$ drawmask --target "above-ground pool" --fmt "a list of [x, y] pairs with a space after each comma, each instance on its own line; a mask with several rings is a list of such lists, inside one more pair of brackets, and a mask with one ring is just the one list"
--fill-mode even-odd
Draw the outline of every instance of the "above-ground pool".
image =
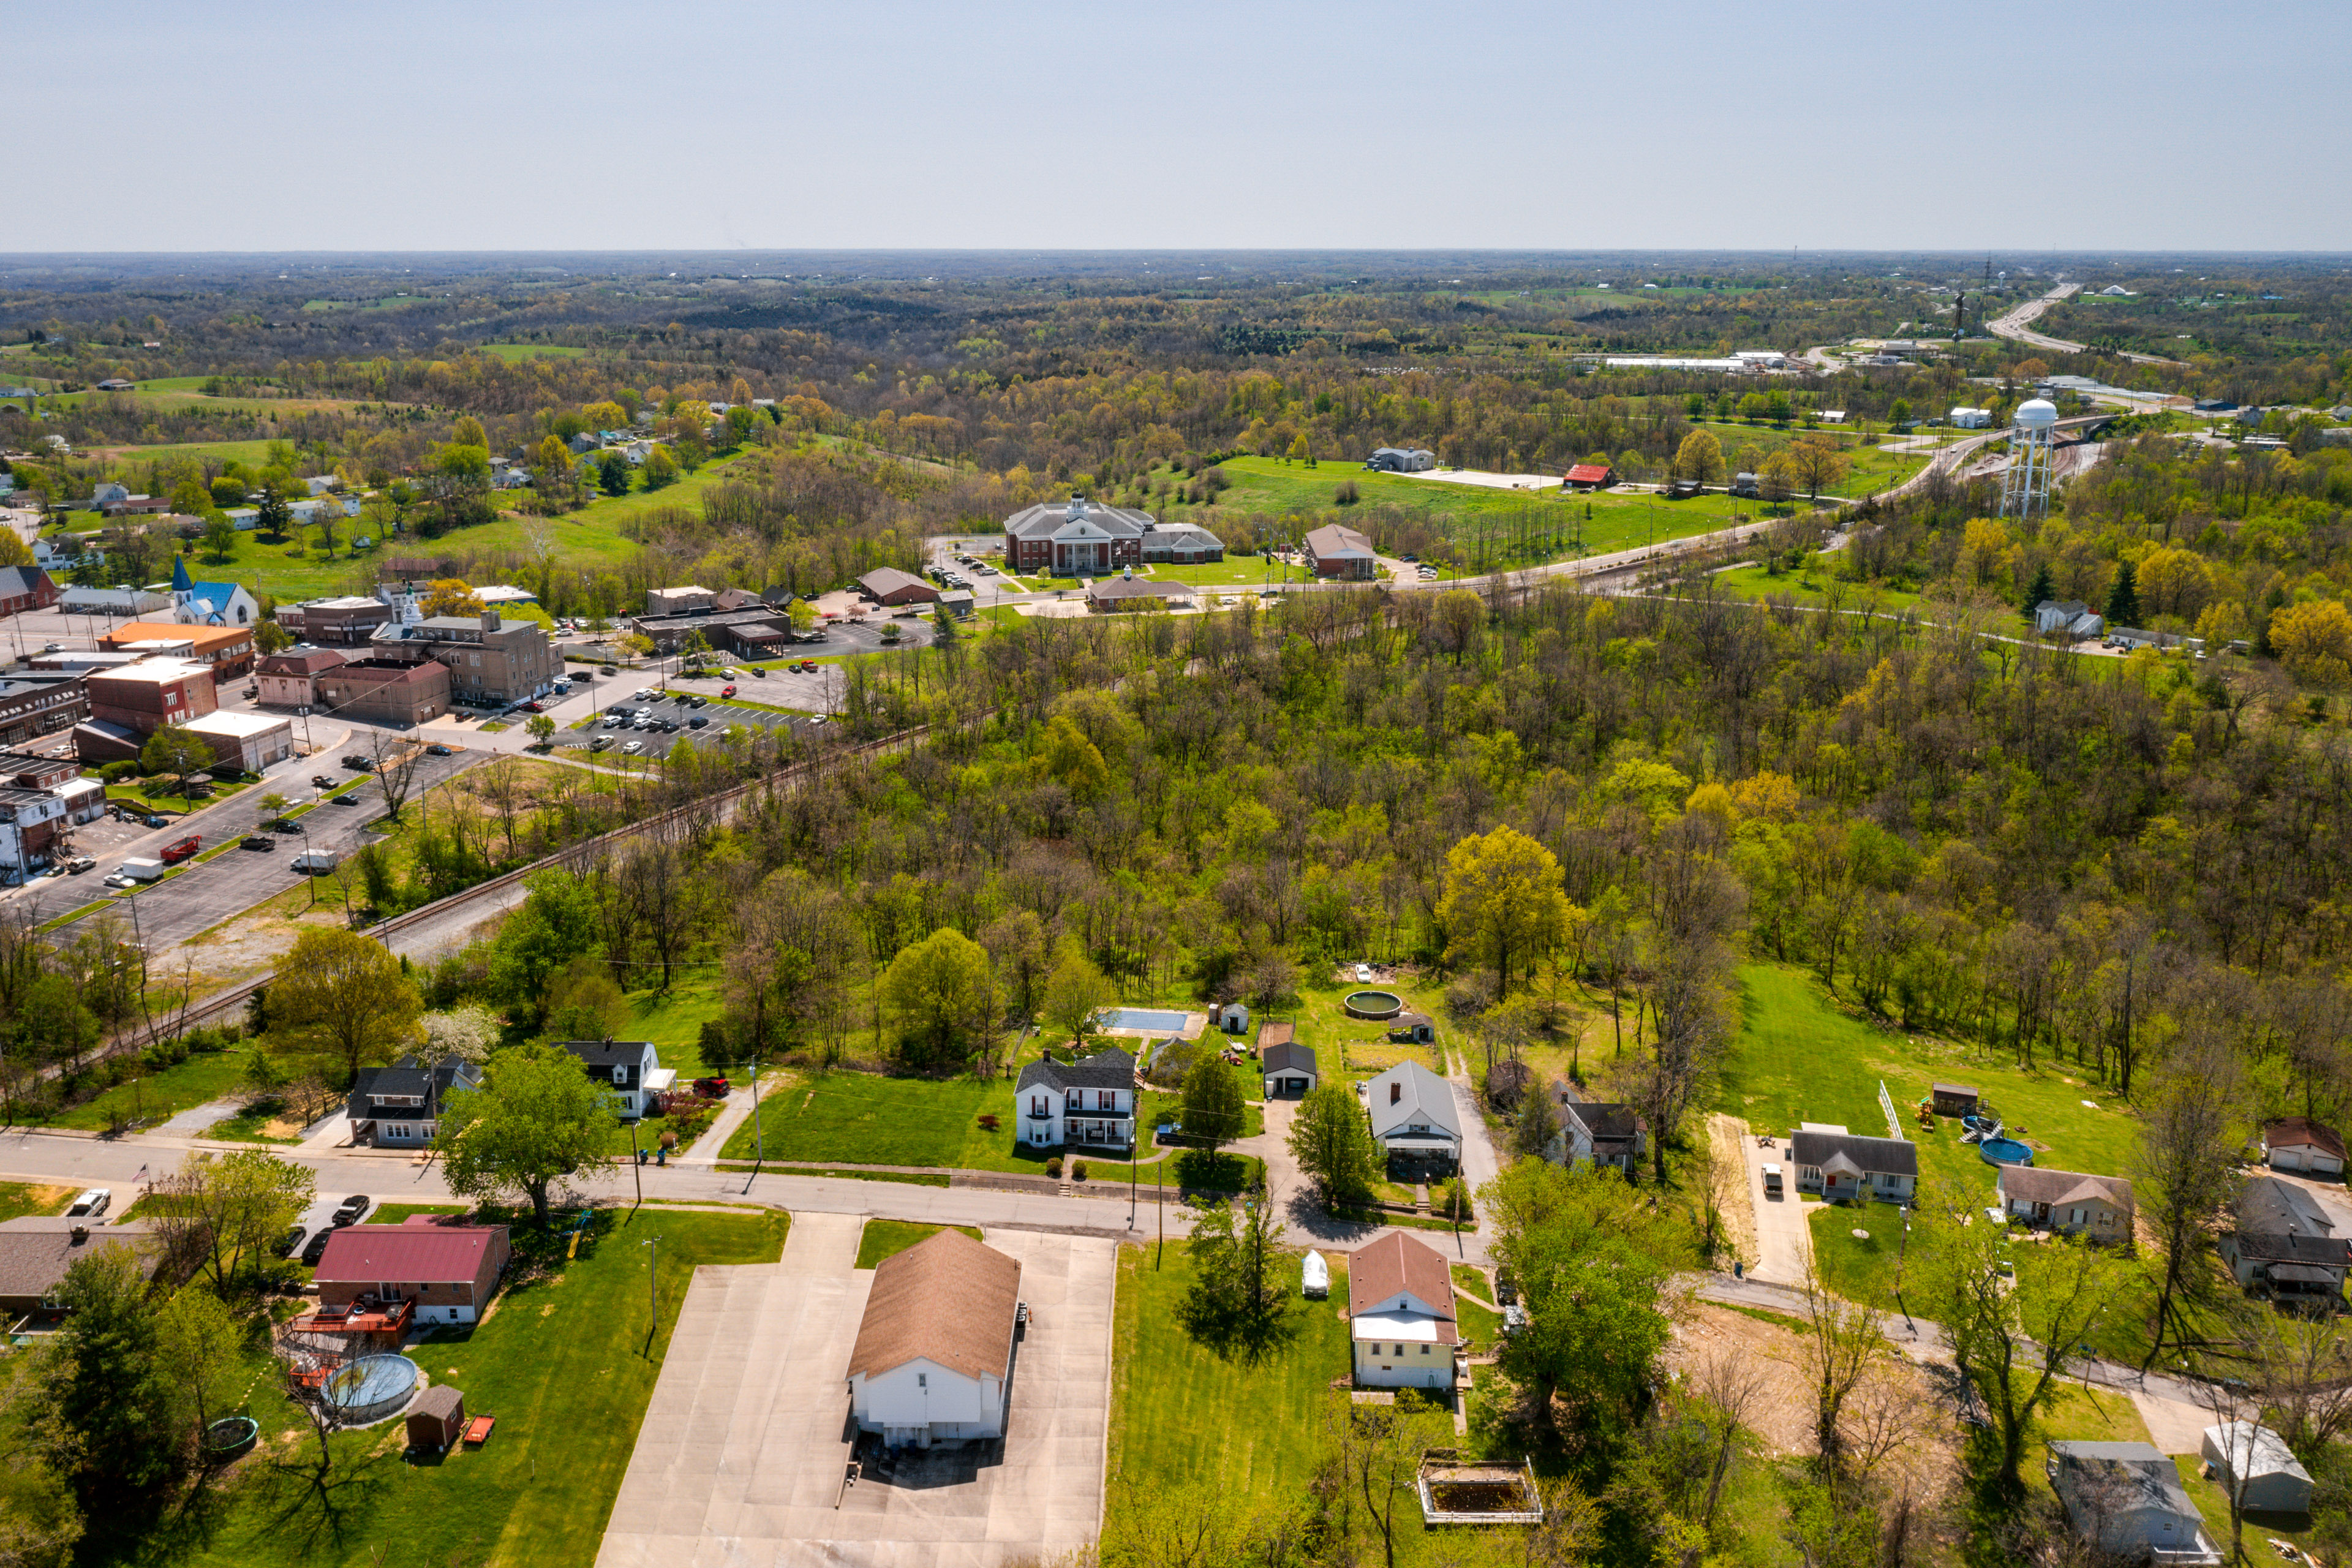
[[416, 1364], [404, 1356], [388, 1353], [365, 1356], [341, 1366], [328, 1376], [323, 1390], [326, 1403], [334, 1409], [338, 1422], [346, 1426], [363, 1426], [394, 1414], [407, 1405], [422, 1376]]
[[1350, 1016], [1366, 1019], [1387, 1019], [1396, 1017], [1403, 1009], [1402, 999], [1395, 994], [1375, 990], [1360, 990], [1349, 994], [1343, 1000], [1344, 1008]]
[[1979, 1154], [1986, 1163], [1998, 1165], [2032, 1165], [2033, 1153], [2026, 1144], [2011, 1139], [2001, 1138], [1987, 1140], [1979, 1145]]
[[1097, 1016], [1100, 1026], [1107, 1029], [1181, 1033], [1190, 1022], [1191, 1015], [1183, 1011], [1133, 1008], [1108, 1008]]

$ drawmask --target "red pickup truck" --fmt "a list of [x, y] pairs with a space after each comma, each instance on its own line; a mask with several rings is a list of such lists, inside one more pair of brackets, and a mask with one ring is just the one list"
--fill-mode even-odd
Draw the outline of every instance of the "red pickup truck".
[[202, 840], [201, 836], [189, 836], [161, 849], [157, 857], [165, 864], [175, 864], [194, 856], [201, 847]]

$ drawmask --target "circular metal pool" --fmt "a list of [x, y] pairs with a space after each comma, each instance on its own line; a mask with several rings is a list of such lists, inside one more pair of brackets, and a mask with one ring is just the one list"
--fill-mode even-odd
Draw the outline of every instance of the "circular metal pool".
[[363, 1426], [391, 1415], [406, 1406], [422, 1375], [416, 1364], [408, 1358], [394, 1354], [378, 1354], [361, 1358], [335, 1370], [327, 1379], [323, 1390], [326, 1403], [335, 1411], [338, 1422], [344, 1426]]
[[1371, 1020], [1392, 1019], [1403, 1011], [1402, 999], [1395, 994], [1376, 990], [1360, 990], [1346, 994], [1342, 1005], [1349, 1016]]
[[2011, 1139], [2001, 1138], [1987, 1140], [1979, 1145], [1979, 1157], [1988, 1163], [1998, 1165], [2032, 1165], [2033, 1162], [2032, 1151], [2025, 1144]]

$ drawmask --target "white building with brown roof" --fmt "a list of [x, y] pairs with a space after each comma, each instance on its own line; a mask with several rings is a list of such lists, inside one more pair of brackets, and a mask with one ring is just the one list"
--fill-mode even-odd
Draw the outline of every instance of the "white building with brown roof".
[[992, 1439], [1003, 1436], [1019, 1302], [1021, 1263], [953, 1229], [945, 1229], [882, 1261], [877, 1269], [847, 1371], [854, 1418], [862, 1430], [877, 1434], [891, 1447]]
[[1404, 1387], [1453, 1389], [1455, 1380], [1454, 1350], [1460, 1337], [1449, 1268], [1443, 1254], [1394, 1230], [1350, 1256], [1349, 1288], [1353, 1382], [1356, 1387]]
[[2061, 1233], [2084, 1235], [2095, 1241], [2116, 1242], [2131, 1240], [2134, 1203], [2131, 1183], [2124, 1179], [2028, 1166], [2003, 1165], [1997, 1180], [2004, 1211], [2013, 1219]]
[[2335, 1128], [2306, 1117], [2291, 1117], [2266, 1124], [2262, 1134], [2265, 1161], [2273, 1169], [2327, 1175], [2341, 1175], [2345, 1169], [2346, 1149]]

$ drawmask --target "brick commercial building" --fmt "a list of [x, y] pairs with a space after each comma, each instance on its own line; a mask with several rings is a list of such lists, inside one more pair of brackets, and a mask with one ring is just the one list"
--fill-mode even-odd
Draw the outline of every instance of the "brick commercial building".
[[318, 700], [315, 680], [320, 674], [349, 661], [345, 654], [331, 648], [304, 647], [262, 657], [257, 668], [259, 703], [264, 706], [297, 708], [313, 706]]
[[316, 680], [313, 705], [325, 710], [377, 722], [406, 725], [423, 722], [448, 711], [451, 688], [450, 668], [436, 660], [404, 663], [383, 659], [364, 659], [343, 662], [323, 672]]
[[318, 645], [351, 647], [367, 646], [381, 628], [400, 619], [397, 610], [373, 596], [346, 596], [319, 599], [294, 605], [280, 606], [276, 615], [278, 625], [299, 641]]
[[894, 567], [880, 567], [858, 578], [858, 586], [870, 597], [884, 605], [938, 601], [939, 590], [919, 578]]
[[1317, 577], [1369, 582], [1375, 576], [1376, 554], [1370, 539], [1359, 531], [1339, 524], [1328, 524], [1310, 531], [1304, 536], [1304, 545]]
[[677, 652], [694, 634], [700, 633], [709, 649], [751, 659], [777, 657], [780, 649], [792, 641], [788, 611], [762, 607], [728, 612], [692, 612], [677, 615], [639, 616], [632, 622], [635, 630], [646, 637], [659, 653]]
[[87, 677], [89, 715], [94, 721], [121, 726], [143, 737], [166, 724], [182, 724], [216, 710], [219, 702], [210, 666], [166, 658], [146, 660], [117, 669], [94, 671]]
[[711, 590], [697, 585], [647, 589], [646, 616], [656, 618], [689, 614], [697, 610], [709, 610], [715, 607], [717, 595]]
[[90, 714], [86, 676], [79, 671], [56, 673], [15, 673], [0, 679], [0, 746], [16, 747], [73, 726]]
[[215, 683], [246, 675], [254, 668], [254, 640], [250, 626], [211, 626], [157, 622], [130, 622], [108, 631], [99, 638], [100, 647], [112, 651], [138, 651], [164, 655], [205, 665], [212, 670]]
[[415, 664], [432, 658], [449, 669], [448, 702], [454, 705], [504, 706], [545, 694], [550, 689], [558, 663], [544, 629], [530, 622], [504, 623], [496, 610], [487, 610], [478, 616], [431, 616], [411, 625], [384, 626], [371, 642], [372, 660]]

